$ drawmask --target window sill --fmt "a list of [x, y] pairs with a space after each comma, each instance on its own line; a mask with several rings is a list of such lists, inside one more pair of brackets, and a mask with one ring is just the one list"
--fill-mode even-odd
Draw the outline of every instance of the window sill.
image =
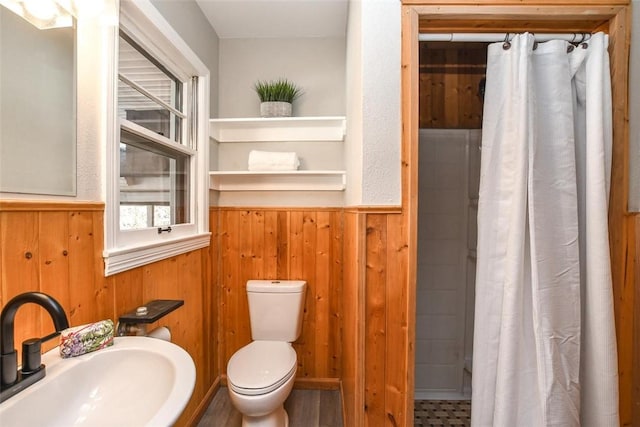
[[198, 234], [198, 235], [175, 239], [147, 245], [130, 248], [126, 248], [104, 252], [103, 254], [105, 265], [105, 276], [109, 276], [115, 274], [188, 252], [210, 246], [211, 233]]

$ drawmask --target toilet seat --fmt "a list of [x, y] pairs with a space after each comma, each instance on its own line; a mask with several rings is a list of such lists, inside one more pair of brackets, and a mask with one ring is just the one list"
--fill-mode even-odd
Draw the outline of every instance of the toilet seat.
[[297, 367], [297, 357], [295, 351], [290, 343], [278, 341], [254, 341], [237, 351], [230, 359], [227, 368], [227, 374], [228, 386], [234, 391], [239, 394], [252, 396], [266, 394], [278, 388], [295, 374]]

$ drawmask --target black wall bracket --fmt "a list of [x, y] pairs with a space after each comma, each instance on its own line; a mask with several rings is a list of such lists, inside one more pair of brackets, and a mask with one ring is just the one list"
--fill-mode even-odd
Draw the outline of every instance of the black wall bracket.
[[[136, 309], [119, 317], [119, 322], [123, 324], [125, 323], [132, 324], [146, 324], [153, 323], [185, 304], [183, 300], [153, 300]], [[146, 308], [146, 311], [142, 308]]]

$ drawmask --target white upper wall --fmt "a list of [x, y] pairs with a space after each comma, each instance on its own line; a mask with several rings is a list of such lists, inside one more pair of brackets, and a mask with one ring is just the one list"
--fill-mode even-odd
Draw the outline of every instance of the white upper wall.
[[347, 175], [347, 184], [345, 194], [345, 205], [350, 206], [359, 205], [362, 199], [363, 165], [363, 60], [362, 53], [362, 6], [360, 1], [350, 1], [349, 6], [347, 28], [347, 67], [346, 71], [347, 87], [346, 93], [347, 109], [347, 121], [344, 154]]
[[632, 38], [631, 42], [629, 102], [630, 134], [629, 133], [630, 148], [629, 211], [640, 212], [640, 0], [632, 0], [632, 21], [631, 32]]
[[178, 33], [210, 71], [210, 117], [218, 117], [218, 76], [219, 40], [218, 35], [196, 3], [189, 1], [163, 0], [150, 0], [168, 22]]
[[353, 0], [349, 3], [348, 38], [348, 97], [346, 162], [348, 166], [346, 204], [352, 206], [401, 205], [401, 173], [400, 162], [401, 146], [400, 73], [401, 69], [400, 4], [399, 0], [375, 0], [371, 1]]
[[239, 117], [259, 117], [259, 99], [254, 89], [254, 85], [257, 80], [270, 80], [280, 78], [287, 78], [302, 88], [303, 94], [293, 102], [293, 116], [333, 116], [345, 114], [345, 38], [262, 38], [260, 39], [220, 39], [219, 78], [219, 116], [224, 118]]

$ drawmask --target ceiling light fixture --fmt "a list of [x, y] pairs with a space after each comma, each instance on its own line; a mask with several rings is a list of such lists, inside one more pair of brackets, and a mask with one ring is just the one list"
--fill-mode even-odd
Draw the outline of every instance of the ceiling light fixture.
[[45, 29], [69, 27], [73, 26], [73, 17], [77, 16], [71, 0], [0, 0], [0, 4], [20, 16], [39, 29]]

